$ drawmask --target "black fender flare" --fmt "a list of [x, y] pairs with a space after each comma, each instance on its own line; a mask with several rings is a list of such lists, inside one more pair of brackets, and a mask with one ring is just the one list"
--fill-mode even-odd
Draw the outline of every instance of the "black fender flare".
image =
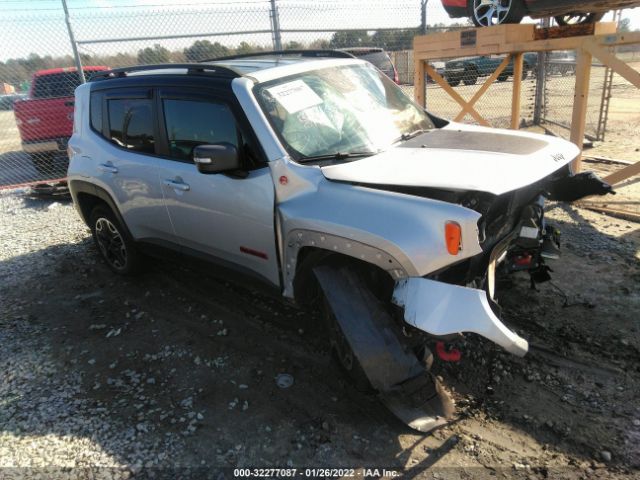
[[90, 182], [75, 179], [68, 182], [69, 189], [74, 205], [81, 216], [85, 224], [89, 225], [89, 216], [91, 212], [83, 206], [81, 199], [82, 194], [86, 194], [94, 197], [105, 203], [112, 211], [125, 230], [127, 235], [131, 238], [133, 238], [123, 218], [121, 213], [112, 197], [105, 189]]

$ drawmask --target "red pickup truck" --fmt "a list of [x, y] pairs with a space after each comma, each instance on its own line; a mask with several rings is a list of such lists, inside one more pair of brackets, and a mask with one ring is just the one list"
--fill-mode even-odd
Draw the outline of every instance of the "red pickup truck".
[[[76, 68], [55, 68], [57, 69], [40, 70], [34, 74], [28, 98], [15, 103], [14, 112], [22, 143], [23, 150], [30, 155], [36, 169], [42, 173], [50, 174], [52, 158], [53, 154], [60, 151], [66, 152], [67, 141], [72, 134], [73, 124], [74, 96], [74, 90], [81, 82]], [[89, 77], [93, 72], [107, 70], [107, 66], [89, 66], [83, 68], [85, 77]]]

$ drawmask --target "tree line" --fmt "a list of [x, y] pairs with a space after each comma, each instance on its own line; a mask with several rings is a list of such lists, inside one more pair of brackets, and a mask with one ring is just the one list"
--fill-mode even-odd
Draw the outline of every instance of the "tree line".
[[[244, 54], [273, 49], [271, 45], [265, 46], [243, 41], [235, 46], [226, 46], [217, 41], [196, 40], [187, 48], [172, 51], [158, 43], [138, 50], [137, 53], [95, 54], [80, 53], [82, 65], [104, 65], [112, 68], [140, 64], [176, 63], [195, 62], [237, 54]], [[371, 33], [366, 30], [353, 30], [336, 32], [328, 39], [317, 40], [310, 42], [289, 41], [283, 45], [283, 49], [333, 49], [353, 47], [381, 47], [388, 51], [412, 50], [413, 37], [421, 33], [420, 27], [412, 28], [375, 31]], [[73, 57], [68, 55], [54, 57], [50, 55], [41, 56], [36, 53], [31, 53], [27, 57], [12, 59], [0, 63], [0, 83], [8, 83], [18, 87], [28, 82], [36, 71], [44, 69], [76, 66]], [[447, 25], [439, 23], [427, 27], [427, 32], [450, 31], [469, 27], [469, 23], [456, 23]], [[628, 31], [630, 24], [629, 19], [623, 19], [618, 27], [622, 31]]]

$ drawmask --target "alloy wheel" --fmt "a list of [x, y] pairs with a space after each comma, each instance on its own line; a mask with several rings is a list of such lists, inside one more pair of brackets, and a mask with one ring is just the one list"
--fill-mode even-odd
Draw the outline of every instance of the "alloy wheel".
[[512, 7], [513, 0], [473, 0], [473, 15], [478, 24], [482, 26], [490, 26], [504, 23]]
[[127, 263], [127, 252], [125, 243], [120, 233], [115, 225], [108, 218], [100, 218], [96, 221], [95, 230], [97, 243], [105, 260], [114, 268], [120, 270], [124, 269]]

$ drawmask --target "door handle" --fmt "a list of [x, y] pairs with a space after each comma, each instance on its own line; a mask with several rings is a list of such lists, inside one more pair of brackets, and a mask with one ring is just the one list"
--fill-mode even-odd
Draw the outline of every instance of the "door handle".
[[175, 180], [165, 179], [163, 182], [164, 185], [180, 191], [188, 191], [190, 190], [190, 186], [188, 184], [176, 181]]
[[106, 164], [99, 164], [98, 169], [103, 172], [115, 174], [118, 173], [118, 169], [112, 165]]

